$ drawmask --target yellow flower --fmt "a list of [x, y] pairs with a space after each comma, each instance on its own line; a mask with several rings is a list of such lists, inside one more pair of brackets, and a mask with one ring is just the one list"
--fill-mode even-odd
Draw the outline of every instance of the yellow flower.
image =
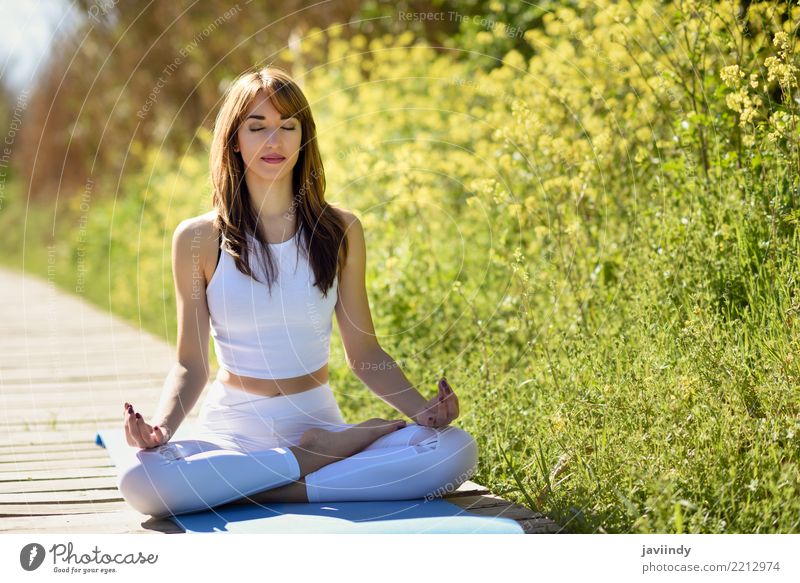
[[722, 68], [720, 72], [720, 77], [727, 87], [733, 87], [737, 86], [740, 79], [744, 77], [744, 72], [740, 70], [739, 65], [731, 65]]
[[517, 68], [524, 70], [526, 67], [526, 62], [523, 55], [516, 50], [510, 50], [503, 58], [503, 62], [509, 66]]
[[360, 50], [365, 48], [367, 44], [366, 37], [361, 34], [357, 34], [351, 38], [351, 43], [352, 47]]
[[398, 38], [397, 36], [396, 44], [399, 46], [406, 46], [410, 45], [413, 41], [415, 37], [414, 33], [408, 29], [402, 33]]
[[594, 146], [597, 150], [604, 151], [610, 146], [612, 140], [608, 132], [604, 131], [594, 139]]
[[489, 44], [493, 41], [493, 37], [491, 33], [485, 31], [481, 31], [476, 34], [475, 40], [480, 44], [485, 44], [483, 45]]
[[786, 32], [780, 31], [775, 34], [773, 41], [774, 46], [779, 47], [783, 51], [788, 51], [788, 42], [789, 44], [788, 36]]

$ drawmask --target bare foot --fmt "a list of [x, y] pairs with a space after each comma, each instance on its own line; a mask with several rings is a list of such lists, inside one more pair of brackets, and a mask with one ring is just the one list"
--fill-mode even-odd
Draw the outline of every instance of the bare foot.
[[330, 458], [329, 463], [354, 455], [382, 436], [406, 426], [406, 422], [402, 420], [388, 420], [380, 418], [373, 418], [342, 431], [331, 431], [320, 428], [313, 428], [306, 431], [300, 439], [299, 446]]
[[401, 420], [391, 421], [379, 418], [373, 418], [342, 431], [331, 431], [318, 428], [311, 428], [303, 434], [297, 446], [289, 447], [298, 462], [301, 479], [290, 484], [251, 495], [234, 502], [240, 504], [254, 502], [262, 503], [285, 502], [308, 503], [305, 484], [302, 478], [308, 474], [324, 466], [352, 455], [360, 451], [380, 437], [406, 426], [406, 422]]

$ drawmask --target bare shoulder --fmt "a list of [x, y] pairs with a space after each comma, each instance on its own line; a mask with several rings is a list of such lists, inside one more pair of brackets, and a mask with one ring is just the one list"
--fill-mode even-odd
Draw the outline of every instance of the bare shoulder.
[[339, 207], [332, 207], [339, 215], [343, 220], [345, 225], [347, 240], [352, 240], [354, 235], [363, 232], [361, 222], [357, 216], [352, 212], [346, 209]]
[[175, 236], [183, 241], [191, 240], [196, 244], [193, 246], [203, 245], [208, 239], [212, 241], [217, 238], [218, 234], [217, 230], [214, 226], [214, 215], [212, 212], [201, 215], [185, 219], [180, 222], [175, 231]]
[[193, 265], [201, 264], [208, 282], [215, 267], [219, 237], [219, 232], [214, 225], [215, 210], [204, 214], [182, 220], [175, 229], [173, 240], [173, 256], [177, 261], [190, 260]]

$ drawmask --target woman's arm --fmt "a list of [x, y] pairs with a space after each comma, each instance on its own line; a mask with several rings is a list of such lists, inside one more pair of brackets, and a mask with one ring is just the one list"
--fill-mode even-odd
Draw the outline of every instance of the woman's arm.
[[205, 293], [204, 258], [217, 246], [210, 220], [204, 216], [182, 221], [175, 230], [172, 241], [172, 265], [176, 299], [178, 326], [176, 363], [166, 378], [161, 397], [152, 425], [145, 422], [143, 417], [130, 407], [126, 416], [126, 434], [129, 445], [146, 448], [155, 447], [168, 441], [194, 406], [206, 385], [210, 374], [208, 359], [209, 325], [209, 314]]
[[407, 379], [395, 360], [382, 349], [377, 340], [369, 306], [365, 283], [366, 261], [366, 246], [362, 223], [351, 213], [343, 212], [348, 227], [347, 231], [348, 245], [348, 256], [339, 285], [337, 304], [335, 308], [337, 320], [349, 367], [364, 384], [384, 401], [412, 419], [426, 408], [428, 402]]

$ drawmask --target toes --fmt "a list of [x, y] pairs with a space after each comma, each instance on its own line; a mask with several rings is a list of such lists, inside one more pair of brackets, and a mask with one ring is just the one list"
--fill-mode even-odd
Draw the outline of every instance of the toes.
[[309, 448], [315, 446], [318, 442], [320, 438], [321, 433], [322, 429], [314, 427], [305, 431], [302, 435], [299, 441], [298, 446]]

